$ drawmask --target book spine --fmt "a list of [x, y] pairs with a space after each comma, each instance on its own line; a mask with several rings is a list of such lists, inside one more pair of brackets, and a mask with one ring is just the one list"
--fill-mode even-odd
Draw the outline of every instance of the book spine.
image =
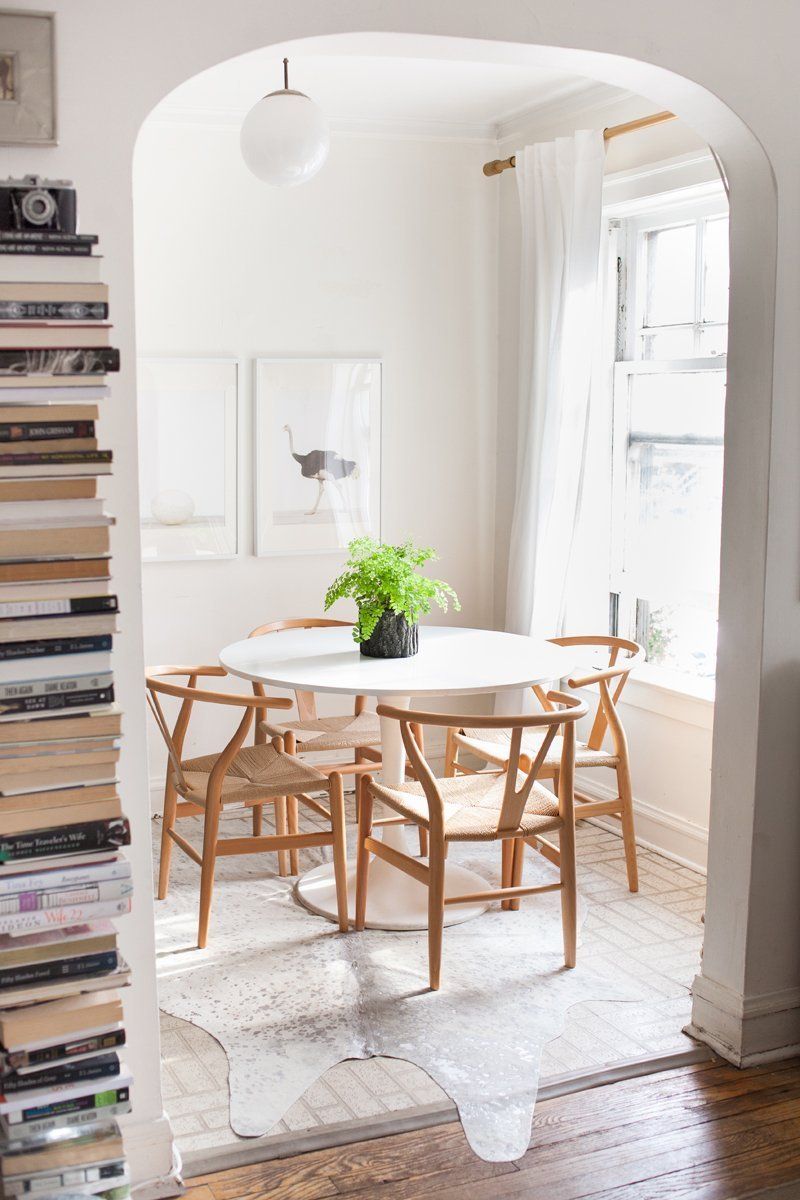
[[13, 643], [0, 643], [0, 662], [34, 658], [53, 657], [75, 654], [108, 651], [112, 649], [113, 637], [109, 634], [57, 639], [46, 639]]
[[31, 1050], [22, 1050], [7, 1052], [0, 1057], [4, 1070], [17, 1070], [23, 1068], [35, 1068], [52, 1062], [99, 1053], [123, 1046], [126, 1040], [125, 1030], [121, 1028], [105, 1033]]
[[110, 1107], [126, 1102], [129, 1098], [129, 1091], [127, 1087], [113, 1088], [86, 1095], [35, 1106], [5, 1115], [6, 1122], [11, 1125], [36, 1121], [46, 1118], [63, 1116], [90, 1110]]
[[7, 1137], [13, 1140], [24, 1139], [69, 1125], [74, 1126], [85, 1126], [101, 1121], [105, 1122], [130, 1111], [130, 1100], [127, 1098], [119, 1103], [89, 1108], [84, 1110], [48, 1116], [26, 1122], [9, 1123], [5, 1117], [0, 1117], [0, 1121]]
[[78, 887], [113, 879], [129, 879], [131, 875], [131, 866], [127, 859], [121, 858], [92, 866], [42, 870], [0, 877], [0, 896], [12, 894], [22, 891], [37, 890], [43, 888]]
[[24, 254], [28, 255], [91, 256], [93, 248], [91, 244], [61, 242], [39, 243], [20, 242], [12, 243], [2, 242], [0, 246], [0, 255], [17, 255]]
[[26, 466], [95, 463], [111, 463], [113, 459], [112, 452], [107, 450], [84, 450], [78, 451], [65, 450], [49, 452], [45, 451], [13, 454], [9, 453], [0, 453], [0, 466]]
[[37, 349], [14, 348], [0, 350], [0, 375], [8, 376], [31, 375], [85, 375], [102, 374], [119, 370], [120, 363], [119, 350], [109, 347], [58, 348], [53, 347]]
[[0, 230], [0, 243], [57, 243], [81, 245], [94, 245], [98, 243], [99, 239], [98, 235], [75, 233], [59, 230], [43, 229], [41, 230]]
[[120, 1063], [118, 1055], [113, 1053], [99, 1055], [93, 1059], [72, 1064], [66, 1064], [29, 1075], [12, 1074], [0, 1081], [0, 1087], [3, 1095], [15, 1094], [35, 1089], [49, 1088], [119, 1075]]
[[0, 699], [0, 716], [29, 714], [41, 712], [53, 712], [61, 710], [82, 707], [95, 707], [112, 703], [114, 699], [114, 688], [111, 686], [83, 691], [67, 692], [56, 692], [45, 695], [28, 695], [16, 697], [12, 699]]
[[89, 977], [109, 973], [118, 967], [118, 956], [116, 950], [101, 953], [10, 968], [0, 969], [0, 990], [34, 985], [63, 979]]
[[112, 674], [107, 671], [81, 674], [75, 673], [48, 676], [44, 675], [29, 681], [16, 680], [0, 684], [0, 702], [11, 701], [29, 696], [48, 695], [54, 693], [84, 692], [109, 687], [112, 683]]
[[23, 914], [43, 910], [50, 910], [61, 907], [81, 905], [124, 897], [132, 893], [132, 886], [129, 880], [112, 880], [79, 886], [57, 889], [33, 890], [0, 897], [0, 916], [19, 913]]
[[103, 595], [82, 597], [9, 601], [0, 601], [0, 619], [15, 619], [102, 613], [118, 613], [118, 600], [116, 596]]
[[112, 635], [103, 634], [61, 639], [49, 639], [12, 643], [0, 643], [0, 662], [94, 652], [111, 651], [113, 642]]
[[126, 914], [131, 911], [131, 896], [115, 900], [99, 901], [93, 903], [71, 905], [56, 909], [43, 910], [36, 912], [14, 914], [9, 916], [0, 916], [0, 934], [19, 936], [48, 929], [69, 927], [99, 918], [115, 917]]
[[[130, 827], [127, 818], [110, 818], [105, 820], [11, 835], [0, 836], [0, 863], [10, 862], [28, 858], [51, 856], [105, 849], [113, 849], [130, 844]], [[79, 923], [83, 918], [79, 916], [73, 923]]]
[[79, 321], [93, 320], [104, 321], [108, 318], [109, 308], [108, 303], [72, 301], [61, 302], [35, 301], [0, 301], [0, 321], [42, 320]]
[[82, 420], [59, 423], [55, 422], [13, 424], [9, 423], [0, 423], [0, 442], [42, 441], [71, 438], [91, 438], [95, 436], [95, 422]]

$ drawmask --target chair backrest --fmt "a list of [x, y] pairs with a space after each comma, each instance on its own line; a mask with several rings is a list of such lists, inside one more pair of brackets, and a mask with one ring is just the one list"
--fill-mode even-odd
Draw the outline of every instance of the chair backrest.
[[[292, 629], [303, 629], [337, 627], [352, 628], [353, 623], [334, 619], [309, 617], [279, 620], [266, 623], [252, 630], [248, 637], [250, 638]], [[316, 695], [310, 691], [295, 690], [295, 699], [299, 720], [317, 720]], [[365, 706], [365, 697], [356, 697], [355, 710], [356, 715], [363, 711]], [[254, 683], [255, 695], [266, 696], [263, 684]]]
[[[505, 787], [502, 805], [498, 813], [497, 834], [518, 829], [526, 804], [556, 735], [562, 733], [563, 741], [559, 778], [559, 811], [565, 820], [572, 818], [575, 735], [576, 722], [588, 712], [588, 705], [576, 696], [552, 690], [546, 697], [549, 708], [544, 712], [514, 716], [465, 716], [400, 709], [381, 704], [377, 708], [378, 715], [399, 720], [406, 753], [428, 800], [431, 836], [442, 836], [445, 819], [445, 800], [434, 775], [413, 733], [413, 726], [424, 725], [479, 729], [500, 729], [511, 732], [508, 760], [505, 769]], [[535, 758], [525, 773], [524, 783], [517, 787], [524, 731], [534, 728], [545, 732]]]
[[[583, 647], [596, 651], [607, 650], [607, 665], [598, 667], [590, 666], [566, 680], [568, 687], [575, 689], [593, 686], [599, 687], [599, 701], [590, 733], [586, 743], [589, 749], [601, 749], [607, 729], [610, 730], [616, 754], [626, 753], [626, 742], [624, 730], [617, 711], [617, 705], [630, 673], [645, 659], [645, 649], [634, 641], [610, 635], [576, 635], [550, 638], [551, 643], [564, 647]], [[534, 685], [534, 691], [545, 709], [549, 706], [541, 688]]]
[[[253, 710], [265, 707], [292, 708], [290, 699], [274, 697], [267, 700], [256, 696], [219, 692], [197, 687], [197, 679], [203, 677], [226, 677], [227, 673], [221, 666], [163, 666], [149, 667], [146, 671], [147, 700], [165, 744], [174, 772], [177, 790], [184, 796], [189, 790], [181, 765], [183, 747], [194, 703], [200, 702], [232, 706], [244, 709], [241, 721], [229, 742], [219, 756], [209, 783], [209, 794], [221, 783], [229, 765], [243, 744], [253, 718]], [[163, 695], [183, 700], [174, 727], [170, 729], [159, 698]], [[174, 676], [186, 678], [186, 684], [171, 683], [166, 680]]]

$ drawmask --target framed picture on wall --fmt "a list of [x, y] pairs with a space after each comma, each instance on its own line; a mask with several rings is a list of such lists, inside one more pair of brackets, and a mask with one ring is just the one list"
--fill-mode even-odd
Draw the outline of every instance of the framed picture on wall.
[[56, 132], [54, 33], [54, 14], [13, 10], [0, 10], [0, 145], [56, 145]]
[[256, 482], [256, 554], [261, 555], [329, 552], [343, 549], [354, 537], [365, 535], [380, 536], [381, 364], [378, 359], [292, 359], [262, 358], [256, 361], [255, 396]]
[[235, 359], [141, 358], [138, 365], [140, 493], [140, 520], [143, 561], [205, 560], [234, 557], [238, 551], [237, 495], [238, 491], [238, 405], [239, 365]]

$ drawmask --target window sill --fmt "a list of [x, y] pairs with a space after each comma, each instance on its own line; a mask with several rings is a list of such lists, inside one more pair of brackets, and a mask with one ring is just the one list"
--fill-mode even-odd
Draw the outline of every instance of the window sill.
[[[644, 663], [631, 677], [627, 683], [620, 702], [621, 707], [630, 706], [648, 711], [671, 720], [709, 730], [713, 728], [715, 683], [714, 679], [698, 679]], [[596, 689], [587, 689], [587, 696], [596, 693]]]

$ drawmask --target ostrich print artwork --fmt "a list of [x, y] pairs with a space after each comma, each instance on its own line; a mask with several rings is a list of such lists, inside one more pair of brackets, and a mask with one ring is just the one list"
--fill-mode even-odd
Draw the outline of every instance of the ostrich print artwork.
[[287, 424], [282, 427], [288, 436], [290, 453], [299, 466], [301, 477], [318, 483], [318, 489], [313, 508], [306, 511], [305, 516], [316, 516], [325, 493], [326, 486], [333, 489], [334, 493], [339, 496], [341, 507], [346, 507], [346, 502], [341, 493], [340, 481], [350, 478], [355, 479], [359, 478], [359, 468], [356, 461], [343, 458], [337, 451], [328, 449], [313, 449], [301, 454], [296, 450], [291, 427]]

